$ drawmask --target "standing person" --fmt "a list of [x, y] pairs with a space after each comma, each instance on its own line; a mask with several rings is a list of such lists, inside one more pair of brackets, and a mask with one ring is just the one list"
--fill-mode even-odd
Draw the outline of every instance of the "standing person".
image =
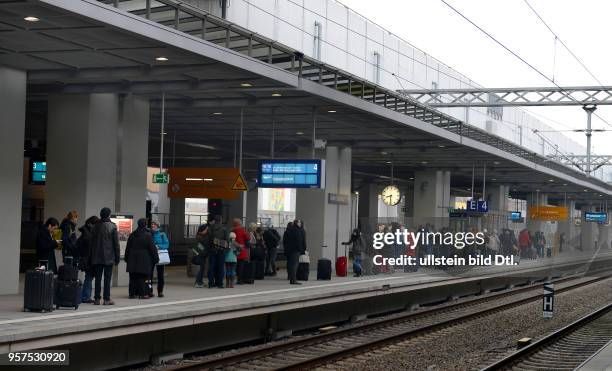
[[196, 238], [197, 244], [195, 249], [194, 247], [194, 256], [193, 261], [197, 263], [198, 267], [198, 271], [196, 275], [195, 288], [204, 288], [204, 283], [203, 281], [207, 263], [207, 246], [209, 245], [208, 238], [208, 224], [203, 224], [198, 227]]
[[[291, 251], [290, 240], [290, 229], [293, 228], [293, 222], [289, 222], [287, 225], [283, 235], [282, 240], [283, 248], [286, 259], [287, 267], [287, 280], [291, 280], [290, 269], [290, 255]], [[299, 256], [298, 258], [298, 265], [299, 263]], [[296, 273], [297, 275], [297, 270]]]
[[38, 232], [36, 242], [36, 254], [39, 261], [47, 261], [47, 270], [57, 273], [57, 266], [55, 258], [55, 250], [58, 246], [60, 242], [53, 239], [53, 235], [59, 224], [58, 220], [51, 217], [41, 226]]
[[236, 243], [242, 246], [241, 250], [237, 257], [237, 265], [236, 269], [237, 273], [237, 284], [242, 284], [241, 273], [242, 275], [242, 268], [245, 262], [249, 261], [250, 257], [249, 248], [250, 250], [249, 242], [250, 238], [249, 235], [244, 228], [240, 219], [237, 218], [232, 221], [232, 232], [234, 232], [236, 236]]
[[365, 241], [361, 235], [359, 229], [355, 228], [352, 233], [350, 238], [348, 242], [343, 242], [342, 245], [352, 245], [353, 255], [354, 256], [353, 267], [354, 277], [358, 277], [362, 276], [362, 267], [361, 263], [362, 259], [362, 254], [365, 249]]
[[[166, 233], [160, 230], [160, 224], [158, 220], [153, 220], [151, 223], [151, 232], [154, 244], [158, 252], [163, 251], [167, 252], [169, 248], [169, 241], [167, 237]], [[165, 269], [165, 265], [156, 265], [151, 271], [151, 282], [152, 280], [156, 269], [157, 273], [157, 289], [158, 297], [163, 298], [164, 296], [163, 292], [165, 283], [164, 279]]]
[[62, 233], [62, 257], [70, 256], [73, 257], [72, 262], [74, 266], [78, 266], [78, 259], [79, 259], [77, 246], [76, 245], [77, 241], [77, 237], [76, 235], [78, 219], [78, 214], [76, 210], [71, 210], [63, 220], [60, 226]]
[[287, 261], [290, 284], [302, 284], [297, 281], [297, 269], [299, 262], [299, 255], [304, 254], [307, 249], [305, 231], [303, 227], [303, 222], [299, 219], [295, 219], [292, 226], [288, 231], [288, 241], [287, 245], [288, 249], [287, 254]]
[[224, 288], [225, 270], [225, 251], [228, 246], [228, 233], [226, 228], [222, 223], [222, 219], [221, 215], [215, 215], [208, 228], [209, 240], [209, 263], [208, 278], [209, 280], [208, 287], [211, 288], [215, 287], [220, 288]]
[[521, 259], [522, 258], [528, 258], [531, 244], [531, 238], [529, 232], [526, 227], [524, 229], [520, 231], [518, 239], [519, 250]]
[[142, 299], [148, 299], [152, 297], [145, 293], [145, 280], [150, 277], [155, 265], [159, 260], [157, 251], [152, 234], [147, 227], [147, 220], [141, 217], [138, 221], [136, 230], [130, 234], [128, 240], [124, 258], [127, 264], [126, 270], [129, 274], [129, 298], [133, 299], [137, 298]]
[[115, 305], [114, 301], [111, 300], [110, 293], [113, 265], [118, 265], [120, 260], [120, 250], [117, 227], [110, 219], [111, 210], [105, 206], [100, 212], [100, 220], [94, 227], [92, 235], [91, 257], [90, 260], [95, 273], [95, 284], [94, 305], [100, 305], [102, 286], [102, 276], [104, 276], [104, 282], [103, 305]]
[[281, 238], [278, 232], [271, 224], [263, 233], [263, 238], [266, 248], [266, 263], [265, 274], [268, 276], [276, 276], [277, 273], [276, 262], [277, 251]]
[[233, 232], [229, 232], [229, 243], [228, 248], [225, 253], [225, 261], [226, 283], [226, 288], [234, 288], [234, 277], [236, 276], [236, 272], [237, 256], [240, 252], [243, 246], [239, 245], [236, 241], [236, 234]]
[[81, 234], [77, 241], [77, 246], [79, 257], [79, 269], [85, 273], [82, 290], [82, 303], [93, 303], [93, 299], [91, 298], [92, 288], [92, 282], [94, 277], [94, 273], [90, 261], [90, 255], [92, 235], [94, 226], [100, 219], [96, 216], [92, 216], [86, 220], [85, 224], [79, 230]]

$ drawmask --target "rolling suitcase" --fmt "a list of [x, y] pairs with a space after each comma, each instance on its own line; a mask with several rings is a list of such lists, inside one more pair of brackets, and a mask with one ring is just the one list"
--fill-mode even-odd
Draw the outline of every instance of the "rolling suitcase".
[[[24, 311], [38, 311], [42, 312], [49, 311], [53, 311], [54, 289], [54, 273], [43, 268], [26, 271], [24, 293]], [[40, 266], [46, 266], [47, 262], [43, 263], [41, 262]]]
[[76, 311], [81, 303], [82, 293], [82, 285], [81, 281], [77, 279], [76, 281], [64, 281], [60, 280], [56, 281], [56, 289], [55, 298], [54, 302], [57, 309], [61, 307], [73, 307]]
[[297, 269], [296, 276], [297, 280], [302, 281], [308, 281], [309, 276], [309, 272], [310, 266], [308, 262], [300, 262]]
[[317, 265], [317, 280], [331, 280], [331, 272], [332, 268], [331, 264], [331, 260], [323, 258], [318, 260]]
[[248, 261], [243, 263], [242, 269], [240, 273], [240, 279], [242, 283], [247, 284], [253, 284], [254, 282], [254, 275], [255, 273], [254, 264], [252, 261]]
[[263, 280], [265, 276], [265, 261], [263, 260], [256, 260], [253, 262], [255, 270], [254, 279], [259, 280]]
[[340, 277], [344, 277], [347, 276], [347, 257], [345, 256], [341, 256], [337, 258], [335, 266], [336, 271], [336, 275]]
[[64, 257], [64, 264], [58, 268], [58, 280], [63, 281], [76, 281], [78, 278], [78, 270], [73, 264], [73, 258], [68, 256]]

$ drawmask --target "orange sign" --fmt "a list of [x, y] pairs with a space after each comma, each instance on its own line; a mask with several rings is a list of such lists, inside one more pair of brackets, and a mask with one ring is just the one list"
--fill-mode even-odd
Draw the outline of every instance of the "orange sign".
[[246, 185], [237, 168], [170, 168], [168, 171], [170, 179], [168, 185], [168, 197], [173, 198], [205, 198], [228, 199], [237, 199], [241, 193], [238, 190], [234, 189], [238, 180], [242, 181], [244, 188]]
[[562, 221], [567, 220], [569, 215], [567, 207], [537, 205], [529, 207], [529, 216], [532, 220], [553, 221]]

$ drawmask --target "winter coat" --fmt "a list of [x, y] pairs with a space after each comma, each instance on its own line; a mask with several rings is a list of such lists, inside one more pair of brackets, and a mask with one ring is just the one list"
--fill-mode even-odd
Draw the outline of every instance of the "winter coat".
[[241, 227], [236, 227], [231, 230], [236, 234], [236, 243], [242, 245], [243, 247], [237, 257], [237, 261], [249, 260], [249, 253], [247, 243], [250, 237], [243, 227], [239, 226]]
[[157, 231], [153, 231], [151, 232], [154, 244], [160, 250], [168, 250], [169, 246], [169, 241], [166, 234], [166, 233], [163, 232], [158, 230]]
[[159, 261], [158, 253], [153, 241], [153, 238], [149, 230], [145, 228], [140, 228], [129, 235], [124, 258], [127, 264], [126, 272], [150, 275], [154, 267]]
[[47, 261], [47, 269], [57, 274], [57, 266], [55, 258], [55, 248], [57, 247], [57, 243], [52, 237], [48, 230], [45, 226], [41, 226], [37, 235], [36, 244], [36, 253], [38, 261], [43, 260]]
[[226, 227], [222, 224], [213, 223], [209, 225], [208, 231], [210, 242], [211, 252], [217, 252], [223, 250], [227, 247], [228, 233]]
[[519, 234], [518, 242], [521, 249], [529, 248], [530, 247], [532, 242], [528, 232], [527, 230], [522, 230]]
[[93, 228], [93, 225], [87, 224], [78, 229], [81, 234], [76, 243], [79, 259], [79, 269], [85, 272], [89, 271], [91, 267], [90, 261], [91, 249], [91, 244]]
[[66, 219], [61, 223], [60, 228], [62, 232], [62, 251], [64, 256], [71, 256], [75, 259], [79, 257], [78, 254], [78, 250], [76, 244], [77, 243], [76, 230], [77, 230], [76, 225], [72, 223], [72, 221]]
[[265, 246], [269, 249], [278, 247], [280, 240], [280, 236], [276, 230], [272, 228], [270, 228], [265, 230], [263, 234], [263, 238], [265, 243]]
[[287, 229], [287, 240], [285, 246], [285, 251], [287, 254], [294, 253], [304, 254], [307, 249], [306, 242], [305, 232], [303, 228], [295, 227]]
[[101, 219], [94, 227], [92, 235], [91, 252], [90, 263], [93, 265], [109, 265], [118, 264], [120, 260], [120, 250], [117, 227], [108, 219]]

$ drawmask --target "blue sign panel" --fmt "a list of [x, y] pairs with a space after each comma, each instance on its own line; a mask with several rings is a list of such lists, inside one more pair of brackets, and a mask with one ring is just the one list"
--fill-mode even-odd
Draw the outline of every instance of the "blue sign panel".
[[585, 215], [585, 221], [587, 222], [591, 222], [606, 223], [607, 219], [607, 213], [593, 212], [586, 212]]
[[324, 160], [309, 160], [298, 159], [294, 160], [260, 160], [258, 172], [258, 187], [267, 188], [322, 188], [325, 186], [324, 177]]
[[510, 212], [509, 219], [511, 221], [520, 221], [522, 218], [522, 212], [518, 211], [512, 211], [514, 212]]
[[477, 212], [484, 213], [488, 212], [488, 205], [487, 201], [481, 201], [469, 200], [471, 201], [467, 201], [467, 211], [472, 212]]
[[30, 182], [33, 184], [45, 184], [46, 180], [46, 162], [42, 161], [31, 161], [30, 176]]

